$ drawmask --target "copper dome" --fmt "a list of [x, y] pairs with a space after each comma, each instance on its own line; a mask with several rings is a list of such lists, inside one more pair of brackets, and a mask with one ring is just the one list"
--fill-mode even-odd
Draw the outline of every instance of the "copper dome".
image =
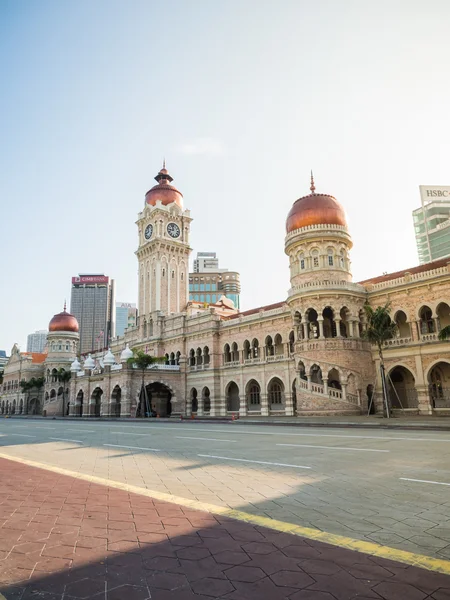
[[51, 320], [49, 324], [49, 332], [72, 332], [77, 333], [79, 330], [79, 325], [77, 320], [74, 316], [67, 312], [64, 307], [64, 311], [55, 315]]
[[311, 191], [312, 193], [295, 201], [287, 217], [286, 224], [286, 233], [311, 225], [332, 225], [347, 226], [345, 212], [343, 208], [333, 196], [325, 194], [316, 194], [313, 178], [311, 176]]
[[176, 203], [181, 208], [183, 208], [183, 196], [171, 183], [173, 180], [165, 166], [165, 161], [163, 167], [158, 173], [155, 179], [158, 183], [146, 193], [145, 198], [146, 203], [155, 206], [157, 201], [160, 200], [164, 206], [165, 205]]

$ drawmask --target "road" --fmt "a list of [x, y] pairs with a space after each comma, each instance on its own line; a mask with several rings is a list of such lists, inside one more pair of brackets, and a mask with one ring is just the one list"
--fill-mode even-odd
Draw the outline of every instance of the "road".
[[361, 429], [340, 429], [252, 426], [233, 423], [163, 423], [155, 420], [142, 422], [28, 420], [0, 419], [0, 454], [64, 468], [73, 473], [81, 473], [214, 505], [225, 506], [249, 513], [420, 554], [450, 560], [450, 432], [412, 431], [369, 431]]

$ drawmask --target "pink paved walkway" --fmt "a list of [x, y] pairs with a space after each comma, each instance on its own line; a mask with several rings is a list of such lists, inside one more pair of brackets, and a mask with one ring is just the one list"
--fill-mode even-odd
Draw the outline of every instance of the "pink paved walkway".
[[450, 577], [285, 534], [169, 504], [138, 495], [0, 459], [0, 591], [7, 600], [77, 600], [85, 598], [100, 600], [210, 600], [214, 598], [234, 600], [348, 600], [352, 599], [419, 600], [450, 600]]

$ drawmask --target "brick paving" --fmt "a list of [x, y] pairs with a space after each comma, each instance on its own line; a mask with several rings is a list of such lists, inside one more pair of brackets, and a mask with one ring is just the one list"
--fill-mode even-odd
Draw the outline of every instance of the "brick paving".
[[246, 600], [329, 600], [372, 599], [399, 600], [450, 600], [450, 577], [341, 548], [194, 510], [10, 461], [0, 458], [0, 591], [7, 600], [78, 600], [91, 598], [98, 600], [209, 600], [213, 599]]

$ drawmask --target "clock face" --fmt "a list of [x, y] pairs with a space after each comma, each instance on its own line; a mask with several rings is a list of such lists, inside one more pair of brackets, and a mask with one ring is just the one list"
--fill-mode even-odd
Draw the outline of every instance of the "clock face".
[[167, 226], [167, 231], [169, 235], [173, 238], [177, 238], [179, 237], [181, 232], [179, 226], [175, 223], [169, 223]]
[[144, 234], [146, 239], [148, 240], [151, 238], [153, 231], [153, 226], [152, 224], [148, 224], [145, 230]]

